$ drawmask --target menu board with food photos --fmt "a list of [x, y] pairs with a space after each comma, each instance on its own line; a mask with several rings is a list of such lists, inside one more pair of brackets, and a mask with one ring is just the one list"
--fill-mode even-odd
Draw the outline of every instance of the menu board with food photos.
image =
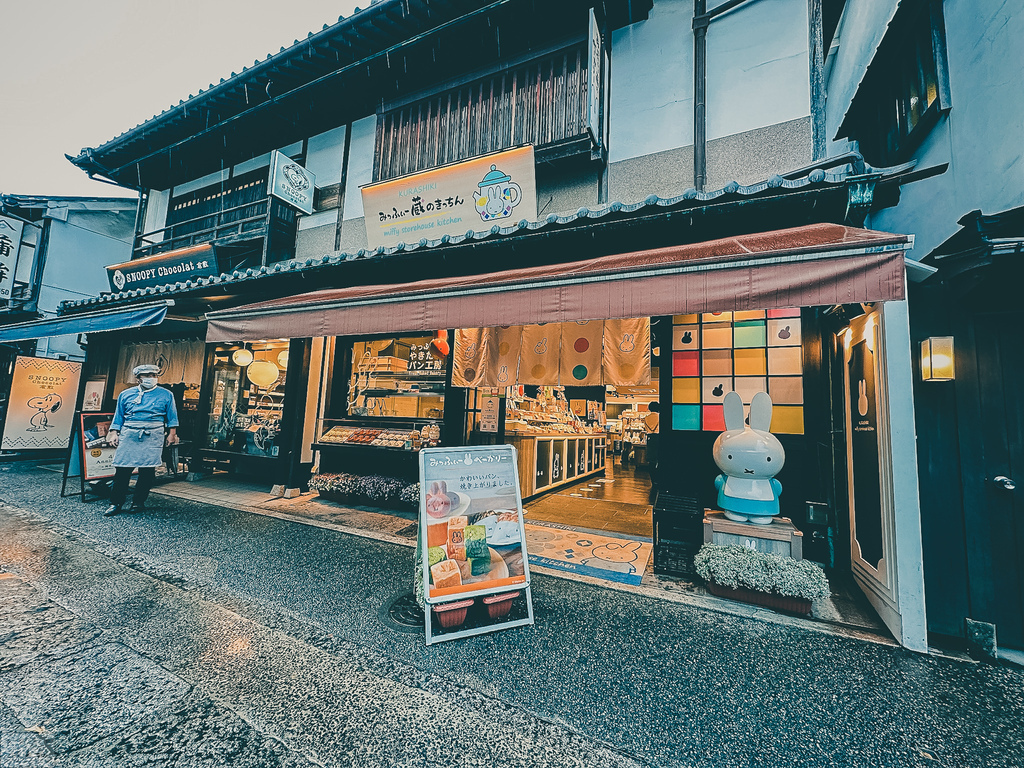
[[[511, 445], [424, 449], [420, 453], [420, 575], [427, 617], [427, 642], [481, 633], [534, 622], [529, 587], [529, 569], [516, 452]], [[482, 599], [468, 608], [483, 617], [487, 615], [484, 606], [488, 596], [525, 592], [527, 618], [490, 622], [468, 622], [474, 626], [434, 637], [432, 630], [432, 615], [441, 604]]]

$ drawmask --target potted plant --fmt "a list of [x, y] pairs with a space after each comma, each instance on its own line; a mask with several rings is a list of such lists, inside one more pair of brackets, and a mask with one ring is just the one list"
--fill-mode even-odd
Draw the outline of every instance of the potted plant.
[[696, 555], [694, 563], [698, 574], [707, 581], [709, 590], [715, 595], [786, 611], [809, 614], [814, 601], [827, 598], [830, 594], [828, 582], [823, 570], [814, 563], [776, 554], [764, 553], [741, 546], [705, 544]]

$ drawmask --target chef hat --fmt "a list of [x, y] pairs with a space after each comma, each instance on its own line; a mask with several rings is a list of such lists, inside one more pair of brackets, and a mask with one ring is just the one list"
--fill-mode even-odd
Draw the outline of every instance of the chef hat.
[[159, 366], [152, 364], [144, 364], [133, 367], [132, 372], [133, 376], [137, 377], [149, 375], [152, 376], [157, 376], [161, 373]]

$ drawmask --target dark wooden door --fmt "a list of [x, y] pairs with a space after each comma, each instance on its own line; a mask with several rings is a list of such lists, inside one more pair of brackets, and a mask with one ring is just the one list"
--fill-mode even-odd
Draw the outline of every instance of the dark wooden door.
[[995, 624], [998, 645], [1024, 649], [1024, 456], [1024, 364], [1021, 353], [1024, 312], [977, 314], [965, 335], [965, 350], [955, 350], [957, 399], [965, 509], [969, 588], [972, 618]]

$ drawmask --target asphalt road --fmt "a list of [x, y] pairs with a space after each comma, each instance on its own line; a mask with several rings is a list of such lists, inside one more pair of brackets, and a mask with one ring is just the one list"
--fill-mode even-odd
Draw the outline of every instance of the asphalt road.
[[411, 589], [412, 549], [342, 533], [200, 504], [166, 499], [142, 515], [102, 518], [100, 505], [59, 498], [59, 476], [24, 464], [0, 466], [0, 583], [0, 768], [46, 766], [578, 766], [1021, 766], [1024, 752], [1024, 671], [908, 652], [887, 646], [544, 576], [534, 575], [535, 625], [426, 647], [421, 634], [401, 630], [381, 617], [389, 601]]

